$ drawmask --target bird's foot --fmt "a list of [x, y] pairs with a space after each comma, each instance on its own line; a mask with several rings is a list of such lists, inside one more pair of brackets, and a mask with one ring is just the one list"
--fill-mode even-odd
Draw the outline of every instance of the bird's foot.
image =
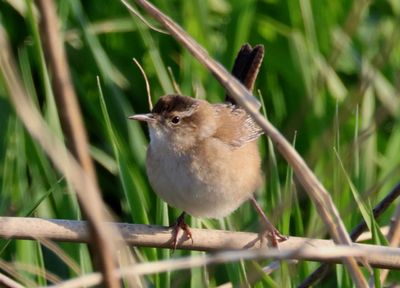
[[177, 219], [175, 223], [169, 227], [173, 229], [172, 234], [172, 247], [173, 251], [175, 251], [177, 246], [178, 241], [177, 237], [178, 239], [179, 230], [182, 229], [184, 233], [189, 240], [190, 238], [193, 245], [193, 239], [192, 234], [190, 228], [185, 222], [185, 212], [183, 212]]
[[261, 230], [260, 237], [261, 246], [263, 246], [264, 237], [268, 239], [270, 242], [272, 247], [278, 247], [278, 243], [284, 241], [288, 239], [288, 237], [281, 234], [277, 228], [271, 223], [259, 204], [258, 203], [254, 197], [253, 195], [250, 199], [250, 200], [252, 204], [258, 213], [261, 219], [263, 229]]
[[261, 232], [260, 235], [261, 246], [263, 246], [263, 244], [264, 238], [268, 239], [268, 240], [272, 247], [278, 247], [278, 243], [286, 241], [289, 237], [284, 235], [280, 233], [281, 232], [270, 223], [266, 224], [268, 225], [263, 225], [264, 227]]

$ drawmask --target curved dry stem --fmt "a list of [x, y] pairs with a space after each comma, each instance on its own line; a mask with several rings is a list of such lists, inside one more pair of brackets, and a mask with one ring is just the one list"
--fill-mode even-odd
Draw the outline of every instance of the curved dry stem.
[[146, 84], [147, 99], [148, 99], [149, 108], [150, 112], [153, 108], [153, 106], [151, 96], [150, 85], [146, 74], [144, 70], [140, 64], [137, 60], [136, 58], [133, 58], [134, 63], [137, 65], [143, 76]]
[[167, 68], [169, 76], [170, 76], [170, 79], [172, 83], [175, 93], [180, 94], [178, 95], [183, 95], [183, 93], [182, 93], [178, 84], [175, 79], [173, 72], [170, 66], [167, 67]]

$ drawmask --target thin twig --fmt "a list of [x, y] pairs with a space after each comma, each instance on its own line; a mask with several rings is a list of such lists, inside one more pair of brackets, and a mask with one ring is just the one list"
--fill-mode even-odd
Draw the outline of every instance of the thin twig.
[[144, 17], [129, 4], [124, 0], [121, 0], [121, 1], [127, 8], [130, 12], [141, 20], [146, 26], [155, 31], [164, 34], [169, 34], [168, 32], [158, 28], [149, 23]]
[[[260, 105], [256, 98], [225, 69], [217, 62], [210, 57], [204, 49], [179, 26], [150, 3], [144, 0], [136, 0], [136, 2], [169, 31], [172, 36], [184, 46], [197, 60], [211, 71], [216, 79], [222, 84], [230, 95], [253, 117], [256, 122], [273, 141], [281, 153], [292, 167], [297, 177], [302, 184], [315, 205], [318, 211], [328, 228], [331, 236], [334, 241], [339, 244], [343, 244], [352, 245], [351, 240], [340, 217], [339, 213], [327, 191], [312, 172], [305, 162], [296, 151], [277, 129], [266, 119], [259, 113], [258, 109]], [[354, 258], [344, 258], [343, 260], [349, 271], [355, 284], [359, 287], [366, 287], [367, 283]]]
[[173, 72], [170, 66], [167, 67], [167, 68], [169, 76], [170, 76], [170, 79], [172, 83], [174, 90], [174, 92], [180, 95], [183, 95], [182, 91], [181, 91], [179, 86], [175, 79]]
[[[360, 247], [344, 245], [334, 245], [330, 247], [319, 247], [305, 246], [292, 249], [281, 248], [279, 249], [262, 249], [235, 251], [229, 251], [216, 253], [211, 255], [191, 256], [182, 258], [150, 262], [138, 264], [132, 267], [126, 267], [115, 272], [118, 277], [126, 275], [146, 275], [170, 271], [174, 271], [214, 264], [233, 262], [241, 260], [260, 259], [279, 259], [306, 258], [312, 255], [317, 255], [326, 261], [330, 261], [334, 259], [338, 260], [348, 255], [352, 257], [371, 257], [376, 258], [389, 256], [399, 262], [400, 250], [386, 247], [382, 247], [378, 249], [372, 245], [364, 245]], [[71, 288], [92, 286], [101, 282], [101, 274], [97, 273], [92, 273], [87, 275], [60, 283], [60, 284], [48, 287], [49, 288]], [[388, 254], [395, 253], [392, 255]]]
[[152, 100], [151, 96], [150, 85], [146, 74], [144, 70], [140, 64], [137, 60], [138, 59], [133, 58], [134, 63], [137, 65], [143, 76], [145, 81], [146, 87], [147, 96], [148, 100], [149, 108], [150, 112], [153, 108]]

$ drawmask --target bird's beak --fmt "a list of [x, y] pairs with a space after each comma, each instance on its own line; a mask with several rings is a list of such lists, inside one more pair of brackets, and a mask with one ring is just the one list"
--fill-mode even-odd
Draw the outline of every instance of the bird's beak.
[[146, 122], [155, 122], [156, 120], [153, 114], [152, 113], [148, 113], [146, 114], [139, 114], [133, 115], [128, 117], [128, 119], [141, 121]]

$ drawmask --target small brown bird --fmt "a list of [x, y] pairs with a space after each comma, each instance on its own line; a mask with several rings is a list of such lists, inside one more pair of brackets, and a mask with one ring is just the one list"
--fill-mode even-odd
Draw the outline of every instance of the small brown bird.
[[[262, 134], [262, 130], [256, 125], [252, 118], [227, 95], [227, 103], [221, 104], [211, 104], [207, 101], [179, 95], [167, 95], [160, 98], [150, 113], [130, 116], [129, 119], [147, 122], [149, 128], [150, 142], [147, 153], [147, 172], [150, 183], [155, 192], [170, 205], [184, 211], [175, 224], [172, 247], [176, 247], [178, 230], [182, 228], [191, 239], [190, 231], [184, 220], [185, 212], [195, 217], [212, 218], [219, 218], [227, 216], [234, 211], [245, 201], [251, 199], [255, 201], [252, 195], [262, 185], [261, 174], [261, 161], [256, 139]], [[263, 46], [258, 45], [253, 49], [248, 45], [244, 45], [238, 55], [232, 73], [251, 91], [264, 53]], [[276, 236], [281, 240], [286, 239], [270, 224], [269, 234], [273, 237], [272, 243], [276, 245]], [[256, 208], [262, 212], [260, 207]]]

